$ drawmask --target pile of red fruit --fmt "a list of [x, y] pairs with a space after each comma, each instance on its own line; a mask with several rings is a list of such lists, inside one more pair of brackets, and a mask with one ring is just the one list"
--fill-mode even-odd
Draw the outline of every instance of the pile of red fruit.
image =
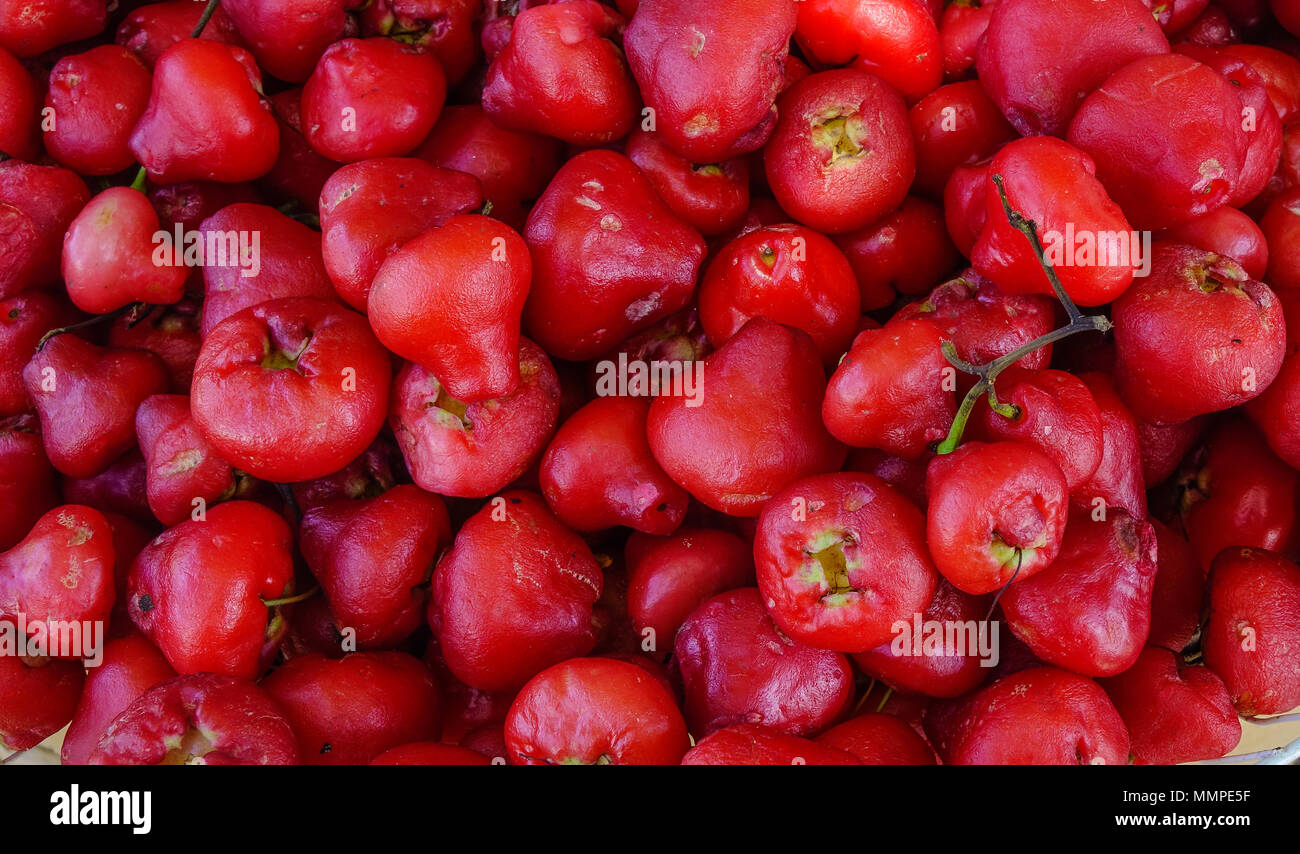
[[696, 764], [1173, 763], [1222, 757], [1238, 747], [1243, 719], [1288, 714], [1300, 698], [1300, 0], [164, 0], [0, 0], [0, 743], [20, 752], [64, 728], [64, 763]]

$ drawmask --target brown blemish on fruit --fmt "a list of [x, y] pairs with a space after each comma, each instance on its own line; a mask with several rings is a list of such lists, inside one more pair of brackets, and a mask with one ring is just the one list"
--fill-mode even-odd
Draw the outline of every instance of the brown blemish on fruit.
[[711, 132], [715, 133], [720, 129], [717, 119], [701, 112], [696, 114], [683, 125], [683, 132], [686, 137], [693, 138]]
[[699, 28], [692, 27], [690, 31], [692, 35], [690, 42], [686, 46], [689, 54], [692, 59], [698, 58], [703, 52], [706, 42], [706, 36]]

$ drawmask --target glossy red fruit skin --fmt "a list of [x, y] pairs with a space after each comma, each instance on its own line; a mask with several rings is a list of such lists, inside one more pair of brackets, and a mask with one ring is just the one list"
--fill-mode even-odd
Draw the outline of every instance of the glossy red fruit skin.
[[129, 187], [112, 187], [95, 196], [71, 223], [64, 238], [62, 272], [69, 298], [80, 310], [93, 314], [104, 314], [135, 302], [164, 305], [178, 302], [184, 294], [189, 271], [184, 265], [158, 264], [158, 249], [171, 246], [170, 235], [161, 244], [155, 239], [160, 230], [158, 217], [147, 196]]
[[1290, 33], [1294, 35], [1300, 28], [1300, 5], [1293, 0], [1269, 0], [1270, 9], [1280, 24]]
[[1068, 515], [1068, 491], [1065, 478], [1052, 458], [1032, 444], [1018, 441], [1002, 441], [990, 443], [966, 442], [955, 451], [932, 459], [927, 471], [927, 540], [937, 568], [956, 588], [973, 595], [988, 594], [1008, 584], [1022, 583], [1054, 563], [1061, 548]]
[[721, 250], [710, 263], [701, 282], [698, 299], [701, 324], [715, 348], [730, 338], [751, 318], [761, 315], [810, 334], [826, 366], [833, 367], [852, 342], [859, 318], [860, 294], [851, 268], [843, 254], [830, 239], [806, 227], [790, 224], [763, 227], [738, 237]]
[[31, 403], [22, 382], [22, 370], [45, 331], [74, 322], [78, 317], [64, 301], [47, 291], [30, 290], [6, 299], [0, 299], [0, 418], [18, 415], [31, 410]]
[[58, 163], [85, 175], [110, 175], [127, 168], [135, 162], [128, 148], [128, 139], [135, 124], [147, 107], [151, 86], [151, 74], [133, 53], [117, 45], [102, 45], [85, 52], [60, 59], [51, 71], [48, 91], [45, 96], [45, 107], [54, 111], [56, 122], [44, 135], [45, 148]]
[[[148, 69], [153, 70], [160, 55], [175, 42], [189, 38], [205, 9], [190, 0], [166, 0], [141, 6], [129, 13], [116, 29], [115, 41], [138, 56]], [[247, 46], [224, 8], [219, 4], [199, 38], [243, 47]]]
[[1195, 553], [1183, 535], [1156, 519], [1150, 517], [1147, 521], [1154, 527], [1157, 543], [1157, 570], [1152, 595], [1151, 626], [1147, 645], [1161, 647], [1179, 653], [1188, 646], [1199, 627], [1201, 607], [1205, 590], [1205, 576]]
[[102, 473], [89, 478], [62, 477], [60, 485], [64, 501], [89, 505], [126, 516], [138, 522], [153, 524], [155, 520], [148, 506], [146, 494], [146, 467], [143, 457], [138, 448], [134, 448], [112, 462]]
[[[1112, 308], [1116, 349], [1115, 386], [1136, 417], [1156, 423], [1175, 423], [1249, 402], [1266, 388], [1279, 373], [1286, 349], [1286, 329], [1281, 302], [1268, 286], [1249, 278], [1238, 262], [1187, 246], [1163, 243], [1155, 248], [1150, 276], [1137, 281]], [[1199, 330], [1194, 336], [1186, 334], [1187, 329]]]
[[235, 313], [218, 324], [205, 339], [195, 367], [191, 404], [196, 422], [217, 451], [234, 466], [260, 479], [281, 483], [308, 480], [335, 472], [362, 453], [380, 432], [386, 412], [391, 371], [389, 357], [372, 334], [364, 318], [334, 304], [308, 297], [268, 301]]
[[666, 144], [694, 163], [713, 163], [760, 148], [768, 140], [776, 119], [774, 102], [784, 83], [789, 40], [795, 29], [797, 4], [789, 0], [727, 0], [702, 6], [685, 0], [639, 5], [623, 37], [628, 63], [647, 107], [654, 109], [655, 126]]
[[1300, 703], [1300, 662], [1294, 654], [1300, 622], [1300, 569], [1292, 562], [1262, 549], [1227, 548], [1214, 559], [1209, 582], [1209, 617], [1202, 634], [1206, 665], [1222, 679], [1238, 713], [1247, 717], [1288, 712]]
[[0, 116], [0, 151], [12, 158], [24, 161], [32, 161], [38, 157], [40, 146], [40, 130], [38, 120], [39, 97], [35, 82], [24, 66], [5, 47], [0, 47], [0, 98], [6, 105], [5, 115]]
[[68, 333], [52, 337], [28, 362], [22, 373], [28, 396], [40, 415], [45, 449], [52, 465], [66, 476], [85, 478], [100, 474], [135, 444], [133, 419], [136, 407], [145, 397], [168, 390], [168, 378], [162, 361], [149, 352], [100, 348]]
[[45, 658], [28, 660], [15, 656], [0, 656], [0, 744], [14, 752], [34, 747], [64, 727], [72, 717], [83, 689], [85, 670], [82, 661]]
[[504, 723], [490, 723], [482, 725], [467, 733], [462, 739], [461, 746], [490, 758], [495, 765], [507, 764], [506, 757], [508, 750], [505, 740]]
[[520, 10], [515, 18], [509, 41], [490, 63], [482, 96], [483, 109], [501, 126], [514, 130], [548, 134], [575, 145], [602, 145], [625, 137], [637, 121], [640, 97], [616, 39], [626, 23], [615, 10], [592, 0], [574, 0]]
[[148, 191], [148, 196], [155, 209], [164, 230], [174, 233], [174, 226], [179, 223], [186, 231], [198, 229], [203, 221], [227, 206], [239, 203], [259, 203], [263, 201], [262, 196], [252, 183], [227, 184], [211, 181], [189, 181], [175, 184], [151, 187]]
[[697, 738], [723, 727], [741, 723], [760, 724], [790, 735], [813, 735], [829, 726], [846, 711], [853, 695], [852, 673], [847, 657], [837, 652], [813, 648], [783, 635], [764, 608], [762, 594], [755, 588], [743, 588], [719, 594], [703, 603], [686, 619], [675, 639], [675, 657], [682, 681], [686, 719]]
[[481, 20], [480, 45], [489, 64], [509, 41], [515, 18], [522, 10], [546, 4], [551, 0], [489, 0], [481, 4]]
[[342, 658], [346, 653], [343, 648], [345, 640], [342, 630], [330, 609], [328, 600], [323, 596], [312, 596], [303, 601], [284, 606], [281, 612], [286, 627], [277, 654], [283, 662], [307, 654], [316, 653], [331, 658]]
[[676, 216], [707, 236], [724, 234], [739, 225], [749, 207], [750, 193], [750, 160], [741, 156], [712, 164], [695, 164], [669, 147], [658, 134], [637, 127], [624, 142], [624, 152], [647, 176], [660, 196]]
[[1065, 477], [1068, 490], [1073, 491], [1085, 484], [1095, 473], [1103, 458], [1104, 444], [1101, 412], [1088, 387], [1075, 376], [1064, 371], [1050, 369], [1032, 372], [1013, 366], [998, 376], [997, 401], [1017, 407], [1017, 414], [1013, 419], [997, 413], [986, 405], [980, 406], [981, 426], [986, 437], [996, 440], [1018, 440], [1033, 444], [1055, 461]]
[[247, 680], [217, 673], [186, 674], [153, 686], [124, 709], [109, 727], [87, 761], [93, 765], [197, 764], [214, 765], [291, 765], [299, 762], [299, 751], [293, 729], [281, 708], [262, 688]]
[[274, 165], [261, 181], [261, 185], [270, 191], [272, 198], [295, 201], [308, 211], [316, 211], [325, 182], [340, 167], [339, 163], [319, 153], [309, 145], [302, 129], [301, 104], [301, 89], [287, 89], [269, 97], [279, 134], [280, 150]]
[[1143, 471], [1143, 479], [1147, 488], [1155, 487], [1172, 475], [1188, 452], [1203, 434], [1209, 417], [1203, 416], [1175, 425], [1158, 425], [1145, 422], [1137, 422], [1138, 445]]
[[1300, 60], [1278, 49], [1259, 44], [1243, 44], [1234, 42], [1223, 46], [1220, 53], [1229, 57], [1245, 61], [1258, 74], [1263, 78], [1270, 99], [1284, 125], [1291, 124], [1300, 112]]
[[754, 584], [753, 554], [750, 545], [738, 536], [721, 530], [681, 527], [671, 536], [661, 537], [635, 533], [626, 542], [624, 553], [628, 576], [626, 597], [628, 613], [647, 653], [661, 660], [672, 653], [674, 639], [682, 623], [704, 601], [722, 592]]
[[958, 266], [960, 258], [946, 230], [942, 208], [920, 197], [909, 195], [899, 209], [860, 230], [837, 236], [835, 241], [848, 260], [859, 286], [860, 308], [864, 312], [885, 308], [892, 304], [897, 293], [910, 294], [925, 293], [942, 283]]
[[[600, 366], [604, 360], [617, 367], [620, 358], [625, 358], [630, 366], [633, 362], [676, 361], [685, 363], [702, 360], [714, 350], [700, 325], [696, 306], [688, 307], [657, 322], [652, 326], [626, 339], [599, 360], [588, 363], [586, 389], [588, 396], [596, 395], [602, 376], [608, 376]], [[650, 398], [653, 389], [639, 384], [627, 386], [627, 396]]]
[[489, 757], [475, 750], [464, 747], [429, 741], [424, 742], [413, 742], [388, 749], [371, 760], [368, 764], [373, 765], [489, 765], [493, 764]]
[[[1089, 676], [1111, 676], [1128, 669], [1139, 655], [1149, 636], [1152, 594], [1157, 568], [1157, 540], [1151, 525], [1112, 508], [1101, 523], [1088, 516], [1074, 515], [1068, 525], [1058, 558], [1042, 572], [1009, 587], [999, 602], [1010, 628], [1042, 661]], [[1061, 603], [1068, 600], [1071, 606], [1063, 608]]]
[[105, 637], [111, 640], [138, 634], [130, 622], [128, 610], [128, 590], [127, 586], [130, 567], [139, 553], [163, 529], [153, 520], [142, 521], [106, 509], [103, 514], [110, 526], [115, 556], [114, 574], [115, 599]]
[[901, 719], [889, 714], [870, 713], [858, 716], [837, 725], [817, 736], [816, 742], [827, 747], [843, 750], [853, 754], [863, 765], [936, 765], [934, 752], [925, 739]]
[[557, 423], [561, 392], [558, 378], [546, 354], [529, 340], [520, 338], [519, 383], [514, 392], [504, 397], [468, 404], [451, 397], [431, 373], [411, 362], [403, 367], [393, 382], [388, 421], [414, 482], [427, 491], [449, 496], [483, 498], [505, 487], [524, 474], [549, 441]]
[[[222, 208], [202, 221], [198, 228], [206, 245], [218, 239], [228, 248], [228, 235], [246, 234], [245, 246], [257, 250], [256, 267], [243, 257], [223, 264], [205, 255], [203, 271], [204, 295], [201, 333], [205, 338], [222, 321], [241, 310], [267, 301], [293, 297], [307, 297], [333, 301], [337, 297], [323, 264], [320, 234], [268, 205], [237, 202]], [[252, 244], [253, 235], [257, 236], [257, 245]]]
[[483, 197], [478, 180], [472, 176], [435, 166], [415, 158], [378, 158], [342, 166], [329, 177], [321, 191], [320, 208], [322, 253], [325, 267], [340, 297], [351, 307], [365, 313], [372, 280], [384, 261], [405, 244], [430, 229], [442, 226], [454, 217], [483, 207]]
[[195, 499], [201, 499], [206, 507], [235, 495], [238, 484], [233, 467], [218, 455], [215, 449], [202, 434], [192, 416], [189, 397], [185, 395], [162, 394], [152, 396], [142, 401], [135, 414], [135, 428], [139, 446], [146, 459], [148, 499], [153, 514], [166, 526], [175, 525], [190, 517], [195, 508]]
[[646, 438], [646, 421], [651, 404], [640, 398], [600, 397], [587, 404], [563, 423], [541, 459], [540, 484], [543, 495], [560, 520], [576, 531], [596, 531], [620, 525], [648, 534], [665, 535], [672, 533], [683, 520], [691, 496], [671, 480], [655, 460]]
[[496, 692], [515, 689], [552, 664], [589, 653], [597, 640], [592, 610], [603, 589], [602, 573], [585, 542], [551, 515], [540, 495], [518, 490], [504, 493], [465, 522], [435, 571], [428, 620], [440, 643], [447, 665], [457, 678], [473, 687]]
[[977, 55], [976, 67], [981, 83], [1013, 126], [1023, 134], [1063, 136], [1083, 97], [1102, 85], [1113, 72], [1141, 57], [1169, 53], [1168, 42], [1140, 0], [1068, 0], [1046, 3], [1035, 0], [998, 0]]
[[358, 649], [395, 647], [422, 624], [428, 596], [423, 586], [429, 580], [437, 557], [452, 541], [451, 523], [443, 500], [405, 483], [375, 497], [358, 501], [338, 500], [310, 509], [303, 515], [299, 531], [300, 551], [320, 584], [338, 623], [353, 630]]
[[[984, 222], [971, 252], [973, 267], [1009, 294], [1031, 293], [1048, 294], [1054, 293], [1026, 236], [1013, 227], [1002, 207], [1000, 194], [991, 176], [1001, 174], [1010, 206], [1034, 221], [1047, 251], [1055, 244], [1060, 257], [1049, 256], [1068, 295], [1079, 305], [1092, 306], [1109, 303], [1130, 287], [1138, 262], [1138, 236], [1133, 233], [1123, 213], [1094, 175], [1092, 159], [1069, 143], [1048, 137], [1030, 137], [1007, 144], [990, 162], [983, 188]], [[1100, 244], [1108, 233], [1128, 236], [1126, 243], [1109, 243], [1104, 250]], [[1094, 242], [1095, 252], [1077, 242], [1086, 236]], [[1073, 231], [1077, 244], [1069, 242]]]
[[778, 124], [764, 152], [766, 175], [776, 201], [799, 222], [829, 235], [861, 229], [902, 204], [916, 171], [915, 151], [904, 101], [884, 80], [864, 71], [841, 69], [817, 73], [799, 82], [781, 97]]
[[[755, 536], [754, 553], [758, 585], [767, 608], [778, 627], [793, 640], [818, 648], [849, 652], [867, 651], [893, 638], [896, 621], [909, 621], [914, 613], [923, 611], [933, 596], [939, 579], [925, 544], [924, 514], [884, 481], [864, 473], [834, 473], [801, 479], [787, 486], [764, 506]], [[881, 542], [889, 543], [888, 551], [878, 550]]]
[[54, 473], [44, 453], [38, 419], [33, 414], [0, 418], [0, 550], [7, 550], [21, 541], [40, 517], [60, 503], [59, 492], [54, 479]]
[[878, 75], [910, 100], [916, 100], [939, 86], [942, 81], [943, 53], [936, 21], [922, 5], [909, 0], [799, 0], [795, 39], [808, 57], [824, 67], [851, 64], [853, 68]]
[[[932, 697], [947, 698], [961, 696], [978, 687], [992, 670], [982, 664], [977, 649], [969, 649], [965, 655], [959, 655], [957, 650], [944, 649], [941, 654], [912, 654], [912, 644], [903, 645], [901, 654], [893, 648], [893, 639], [898, 636], [891, 632], [891, 639], [874, 648], [851, 656], [860, 670], [900, 691]], [[933, 597], [920, 613], [923, 621], [963, 623], [977, 623], [986, 619], [991, 599], [964, 594], [945, 579], [940, 578]], [[914, 615], [908, 614], [902, 620], [911, 627]], [[989, 631], [999, 631], [990, 624]]]
[[917, 171], [915, 189], [936, 200], [941, 200], [948, 178], [958, 166], [969, 165], [992, 156], [1004, 144], [1016, 138], [1016, 133], [984, 90], [978, 81], [963, 81], [939, 87], [910, 108], [909, 117], [916, 146]]
[[924, 507], [927, 503], [925, 493], [926, 468], [933, 454], [926, 453], [916, 460], [908, 460], [874, 449], [853, 449], [844, 467], [845, 471], [862, 472], [880, 477], [900, 492], [918, 507]]
[[[927, 317], [937, 324], [946, 340], [951, 340], [959, 358], [974, 364], [986, 364], [1053, 330], [1055, 324], [1055, 300], [1038, 294], [1008, 295], [991, 281], [968, 269], [956, 277], [936, 287], [926, 299], [903, 306], [894, 316], [899, 320], [915, 317]], [[1053, 349], [1048, 345], [1026, 355], [1015, 363], [1015, 367], [1030, 370], [1047, 368]], [[959, 376], [959, 383], [967, 381]]]
[[519, 330], [533, 268], [527, 245], [510, 227], [484, 216], [467, 215], [450, 218], [445, 224], [412, 239], [390, 256], [376, 272], [367, 301], [370, 323], [380, 341], [391, 351], [430, 370], [452, 397], [470, 404], [512, 394], [519, 385]]
[[[1262, 279], [1280, 292], [1300, 290], [1300, 263], [1296, 260], [1300, 247], [1300, 187], [1294, 187], [1284, 192], [1272, 201], [1259, 221], [1259, 227], [1267, 244], [1268, 267]], [[1252, 279], [1262, 277], [1252, 274]]]
[[1211, 0], [1174, 0], [1166, 3], [1159, 0], [1142, 0], [1154, 16], [1166, 34], [1179, 34], [1192, 24], [1205, 10]]
[[1300, 473], [1283, 464], [1269, 449], [1258, 431], [1245, 421], [1233, 418], [1219, 423], [1207, 437], [1203, 457], [1194, 459], [1180, 508], [1183, 527], [1203, 569], [1207, 572], [1218, 554], [1232, 545], [1269, 550], [1293, 559], [1300, 551], [1300, 521], [1294, 511], [1300, 498]]
[[1103, 445], [1101, 460], [1093, 474], [1082, 484], [1071, 490], [1071, 506], [1073, 510], [1090, 513], [1106, 508], [1120, 507], [1136, 518], [1146, 518], [1147, 505], [1138, 434], [1138, 423], [1116, 392], [1109, 375], [1097, 371], [1078, 375], [1091, 392], [1100, 413]]
[[273, 671], [261, 684], [267, 694], [279, 704], [296, 733], [302, 764], [317, 765], [365, 764], [388, 749], [414, 741], [436, 739], [440, 729], [440, 713], [437, 687], [432, 675], [418, 659], [404, 652], [355, 652], [336, 660], [313, 654], [296, 657]]
[[539, 134], [511, 131], [496, 125], [481, 107], [476, 105], [447, 105], [429, 136], [412, 154], [437, 166], [465, 173], [478, 178], [485, 199], [493, 204], [492, 214], [516, 229], [522, 229], [528, 209], [541, 194], [560, 165], [561, 145], [557, 139]]
[[1300, 468], [1300, 427], [1295, 416], [1300, 403], [1300, 351], [1300, 290], [1283, 291], [1279, 294], [1287, 321], [1287, 353], [1278, 376], [1261, 395], [1247, 405], [1246, 412], [1265, 437], [1271, 449], [1292, 468]]
[[0, 299], [7, 299], [31, 288], [43, 288], [59, 280], [62, 240], [67, 227], [91, 197], [83, 180], [73, 172], [62, 168], [36, 165], [11, 160], [0, 163], [0, 240], [6, 248], [6, 262], [0, 269]]
[[656, 194], [650, 182], [629, 159], [612, 151], [594, 150], [577, 155], [560, 169], [530, 214], [523, 233], [533, 259], [533, 279], [523, 319], [529, 335], [551, 355], [576, 361], [597, 357], [636, 332], [685, 307], [690, 300], [706, 247], [698, 232], [674, 216]]
[[1176, 44], [1183, 45], [1193, 44], [1198, 45], [1219, 47], [1231, 45], [1241, 37], [1223, 10], [1217, 4], [1206, 8], [1188, 27], [1176, 34], [1177, 38]]
[[110, 326], [107, 341], [112, 348], [147, 350], [158, 356], [164, 363], [171, 381], [171, 390], [179, 392], [188, 392], [192, 380], [193, 368], [201, 346], [199, 331], [201, 298], [191, 293], [174, 305], [153, 307], [143, 318], [137, 319], [123, 315]]
[[1185, 244], [1236, 260], [1250, 278], [1263, 281], [1267, 279], [1275, 288], [1285, 286], [1266, 275], [1270, 258], [1269, 248], [1272, 242], [1251, 218], [1236, 208], [1224, 206], [1202, 216], [1189, 220], [1161, 233], [1159, 240]]
[[34, 57], [58, 46], [90, 38], [104, 31], [110, 4], [100, 0], [7, 0], [0, 7], [0, 46], [22, 59]]
[[826, 746], [811, 740], [787, 734], [754, 723], [741, 723], [719, 729], [700, 740], [682, 759], [682, 765], [857, 765], [862, 764], [853, 754], [838, 748]]
[[[456, 744], [484, 753], [492, 758], [500, 757], [498, 764], [506, 763], [503, 730], [504, 721], [517, 691], [490, 692], [468, 686], [455, 677], [446, 666], [436, 638], [430, 638], [422, 660], [434, 675], [439, 686], [443, 723], [441, 739], [444, 744]], [[497, 742], [489, 753], [479, 741], [486, 741], [493, 736]]]
[[1234, 86], [1241, 100], [1242, 109], [1239, 123], [1247, 135], [1247, 146], [1236, 188], [1229, 199], [1229, 205], [1243, 206], [1255, 199], [1266, 188], [1278, 167], [1283, 145], [1283, 126], [1277, 110], [1273, 107], [1267, 80], [1246, 58], [1210, 49], [1181, 46], [1178, 52], [1191, 57], [1215, 70]]
[[48, 630], [57, 622], [107, 622], [115, 599], [113, 572], [115, 555], [111, 527], [99, 511], [87, 506], [66, 504], [45, 512], [19, 544], [0, 554], [0, 619], [17, 620], [21, 614], [27, 622], [29, 634], [42, 622]]
[[342, 469], [330, 475], [292, 485], [293, 494], [301, 510], [305, 511], [338, 500], [357, 500], [377, 497], [395, 486], [402, 467], [400, 452], [392, 438], [382, 432], [373, 444], [363, 453]]
[[[1237, 190], [1249, 143], [1242, 119], [1243, 104], [1235, 86], [1212, 69], [1182, 55], [1170, 54], [1135, 61], [1108, 78], [1103, 86], [1084, 101], [1071, 123], [1067, 139], [1094, 159], [1097, 176], [1136, 229], [1164, 228], [1206, 213], [1228, 202]], [[1152, 151], [1162, 152], [1153, 160]]]
[[61, 761], [63, 765], [84, 765], [112, 722], [133, 702], [151, 688], [177, 675], [158, 649], [140, 635], [132, 634], [106, 642], [103, 648], [101, 665], [88, 669], [85, 685], [60, 751]]
[[282, 634], [282, 619], [262, 602], [289, 594], [293, 586], [292, 539], [288, 525], [280, 516], [258, 503], [231, 500], [207, 509], [204, 521], [189, 519], [165, 531], [138, 554], [128, 576], [128, 610], [132, 623], [161, 650], [178, 673], [224, 673], [250, 679], [260, 676], [274, 655]]
[[867, 329], [859, 334], [829, 380], [821, 407], [821, 417], [832, 436], [851, 446], [873, 448], [910, 460], [919, 457], [930, 443], [941, 439], [947, 432], [957, 409], [952, 389], [944, 384], [950, 368], [940, 349], [944, 337], [938, 325], [925, 317], [894, 319], [879, 329]]
[[1093, 680], [1053, 667], [1035, 667], [1009, 675], [966, 697], [932, 704], [925, 713], [925, 733], [945, 764], [958, 765], [1007, 764], [1096, 764], [1125, 765], [1129, 759], [1129, 737], [1122, 719], [1103, 690]]
[[1150, 646], [1144, 649], [1134, 665], [1123, 673], [1100, 682], [1123, 719], [1130, 733], [1133, 762], [1141, 764], [1175, 764], [1221, 757], [1233, 750], [1241, 739], [1242, 727], [1224, 684], [1208, 667], [1185, 665], [1174, 651]]
[[975, 0], [975, 2], [957, 2], [946, 4], [938, 21], [940, 43], [942, 49], [945, 81], [960, 80], [974, 69], [979, 46], [985, 34], [996, 0]]
[[[349, 39], [338, 40], [326, 48], [303, 87], [301, 105], [302, 131], [312, 148], [329, 159], [348, 163], [378, 157], [403, 156], [415, 148], [432, 130], [446, 97], [446, 79], [435, 57], [387, 38]], [[387, 85], [391, 80], [402, 80], [402, 86]]]
[[330, 44], [343, 37], [347, 26], [344, 0], [227, 0], [221, 7], [264, 70], [275, 77], [291, 83], [301, 83], [309, 77], [321, 55]]
[[765, 500], [799, 477], [838, 470], [847, 452], [823, 427], [818, 407], [826, 388], [820, 359], [809, 336], [761, 317], [749, 321], [736, 335], [703, 362], [703, 390], [699, 406], [690, 406], [686, 397], [660, 396], [652, 403], [647, 428], [651, 451], [669, 476], [704, 504], [732, 516], [757, 517]]
[[539, 765], [566, 764], [677, 765], [690, 746], [686, 725], [671, 693], [636, 664], [604, 658], [575, 658], [556, 664], [530, 679], [512, 703], [504, 727], [509, 760], [514, 764]]
[[211, 180], [231, 183], [255, 179], [270, 170], [278, 154], [278, 130], [269, 107], [260, 94], [260, 77], [250, 55], [242, 49], [202, 39], [183, 39], [165, 50], [156, 63], [148, 107], [132, 132], [129, 143], [132, 155], [147, 169], [151, 180], [158, 185], [190, 180]]
[[985, 195], [991, 157], [966, 165], [959, 165], [953, 168], [944, 187], [942, 198], [948, 232], [959, 252], [969, 258], [986, 221]]
[[477, 0], [378, 0], [360, 10], [361, 31], [367, 35], [382, 35], [399, 38], [434, 54], [445, 72], [450, 86], [460, 82], [479, 60], [481, 51], [478, 41], [478, 30], [482, 4]]

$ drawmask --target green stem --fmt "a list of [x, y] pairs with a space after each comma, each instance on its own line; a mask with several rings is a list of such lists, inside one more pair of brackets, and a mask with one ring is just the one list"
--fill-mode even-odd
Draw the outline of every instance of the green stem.
[[191, 34], [190, 38], [199, 38], [202, 34], [206, 26], [215, 12], [219, 4], [219, 0], [209, 0], [200, 18]]
[[1002, 372], [1025, 356], [1043, 347], [1082, 332], [1094, 331], [1105, 332], [1112, 327], [1105, 315], [1087, 316], [1080, 315], [1071, 323], [1038, 337], [985, 365], [975, 366], [957, 357], [950, 341], [945, 341], [942, 346], [943, 352], [953, 366], [965, 372], [979, 377], [979, 381], [974, 385], [963, 400], [947, 436], [936, 448], [936, 453], [941, 455], [953, 452], [960, 443], [967, 421], [980, 397], [987, 394], [993, 409], [1006, 417], [1017, 417], [1018, 409], [1012, 405], [998, 403], [993, 384]]
[[142, 192], [145, 191], [147, 171], [142, 165], [138, 171], [129, 188]]
[[936, 448], [936, 455], [942, 455], [952, 453], [958, 447], [967, 422], [979, 398], [992, 386], [986, 378], [981, 378], [970, 390], [965, 397], [954, 419], [947, 436]]
[[963, 399], [946, 438], [936, 448], [936, 453], [942, 455], [956, 450], [973, 409], [981, 396], [987, 395], [991, 409], [1007, 418], [1019, 416], [1019, 407], [997, 401], [995, 381], [1002, 372], [1028, 354], [1078, 333], [1093, 331], [1105, 333], [1113, 326], [1105, 315], [1085, 316], [1068, 295], [1055, 271], [1047, 260], [1034, 221], [1011, 207], [1001, 174], [993, 174], [991, 178], [998, 190], [1003, 210], [1012, 226], [1023, 233], [1029, 241], [1039, 263], [1069, 318], [1066, 325], [1040, 336], [985, 365], [974, 365], [961, 359], [951, 341], [944, 341], [941, 346], [944, 356], [956, 369], [980, 378]]
[[298, 603], [310, 598], [319, 592], [319, 586], [314, 586], [304, 593], [273, 599], [262, 600], [264, 605], [269, 608]]
[[1044, 271], [1058, 299], [1064, 307], [1071, 322], [1075, 321], [1081, 316], [1081, 312], [1065, 290], [1058, 276], [1046, 259], [1044, 249], [1038, 236], [1036, 223], [1011, 207], [1004, 185], [1003, 175], [995, 174], [990, 177], [997, 189], [1003, 210], [1013, 228], [1022, 232], [1030, 242], [1041, 267]]
[[48, 341], [55, 336], [69, 332], [98, 325], [111, 320], [121, 315], [153, 308], [146, 303], [132, 303], [113, 311], [95, 316], [80, 322], [49, 330], [41, 337], [36, 346], [35, 351], [40, 352]]

